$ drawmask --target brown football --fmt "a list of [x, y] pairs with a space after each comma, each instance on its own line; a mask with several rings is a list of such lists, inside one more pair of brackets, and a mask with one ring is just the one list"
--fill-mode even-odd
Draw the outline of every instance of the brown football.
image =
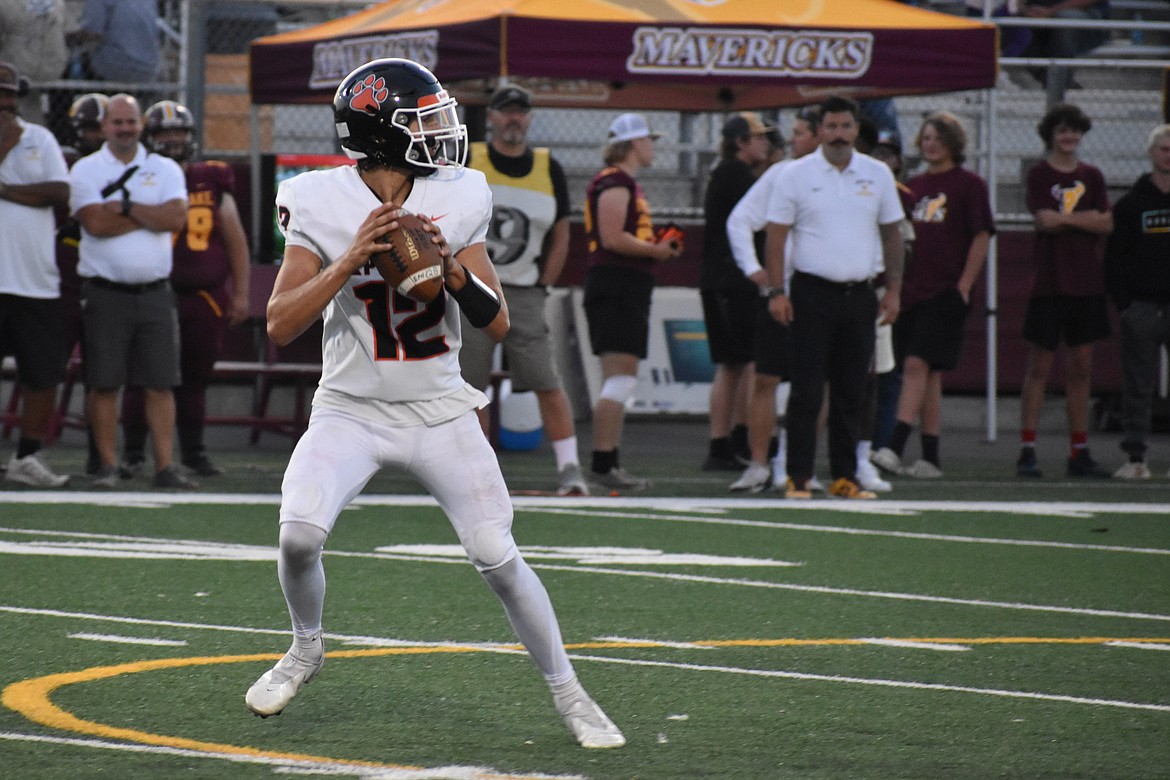
[[443, 262], [439, 247], [431, 241], [432, 234], [425, 230], [423, 221], [416, 215], [404, 212], [397, 217], [399, 227], [382, 237], [381, 242], [391, 244], [391, 250], [372, 254], [371, 261], [387, 283], [403, 295], [423, 303], [429, 303], [442, 293], [444, 285]]

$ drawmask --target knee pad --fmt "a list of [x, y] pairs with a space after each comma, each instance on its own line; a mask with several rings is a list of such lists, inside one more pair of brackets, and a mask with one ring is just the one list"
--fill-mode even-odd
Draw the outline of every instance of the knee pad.
[[624, 405], [632, 395], [637, 382], [636, 377], [628, 375], [617, 375], [609, 377], [605, 380], [600, 392], [600, 397]]
[[320, 556], [327, 538], [326, 532], [316, 526], [301, 522], [281, 522], [279, 536], [280, 554], [286, 562], [298, 568], [302, 568], [313, 564]]
[[486, 572], [499, 568], [514, 559], [519, 554], [510, 530], [490, 525], [485, 525], [475, 531], [465, 545], [465, 550], [472, 564], [481, 572]]

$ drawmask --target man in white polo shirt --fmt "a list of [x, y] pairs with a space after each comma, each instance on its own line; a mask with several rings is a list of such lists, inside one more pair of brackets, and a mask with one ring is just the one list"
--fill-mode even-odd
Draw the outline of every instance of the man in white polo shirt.
[[[768, 210], [765, 251], [770, 313], [779, 323], [791, 326], [791, 391], [787, 410], [789, 498], [810, 498], [807, 482], [813, 473], [816, 443], [816, 419], [822, 404], [825, 382], [829, 382], [829, 451], [832, 479], [829, 494], [841, 498], [876, 498], [874, 493], [861, 489], [856, 482], [856, 452], [865, 382], [872, 361], [876, 318], [892, 323], [898, 316], [903, 262], [902, 238], [898, 226], [905, 216], [893, 176], [886, 165], [852, 149], [859, 130], [859, 110], [855, 101], [833, 96], [822, 103], [818, 150], [785, 166], [776, 181]], [[874, 258], [880, 253], [884, 261], [888, 288], [879, 305], [872, 283]], [[784, 288], [785, 267], [792, 263], [791, 293]], [[792, 241], [790, 257], [784, 244], [791, 233]]]
[[28, 91], [28, 82], [10, 63], [0, 61], [0, 356], [10, 352], [15, 355], [22, 395], [20, 439], [6, 469], [5, 480], [37, 487], [63, 487], [69, 477], [53, 473], [37, 454], [48, 429], [58, 384], [64, 376], [66, 357], [64, 322], [60, 292], [60, 278], [54, 257], [55, 220], [52, 209], [68, 202], [68, 175], [62, 151], [49, 130], [20, 119], [20, 97]]
[[172, 267], [172, 233], [182, 228], [187, 220], [187, 193], [184, 173], [175, 161], [146, 151], [139, 141], [142, 130], [141, 111], [134, 97], [124, 94], [111, 96], [102, 125], [106, 141], [100, 150], [76, 163], [70, 173], [71, 207], [82, 227], [79, 253], [84, 327], [84, 356], [88, 391], [87, 411], [101, 463], [92, 485], [111, 489], [120, 483], [115, 457], [119, 392], [128, 382], [146, 388], [146, 415], [153, 442], [156, 468], [153, 485], [164, 488], [189, 488], [195, 485], [172, 465], [175, 413], [173, 389], [180, 381], [177, 314], [174, 294], [168, 282]]

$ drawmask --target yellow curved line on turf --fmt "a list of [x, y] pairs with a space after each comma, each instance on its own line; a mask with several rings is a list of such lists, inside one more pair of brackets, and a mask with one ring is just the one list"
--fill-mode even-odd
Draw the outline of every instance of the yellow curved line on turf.
[[[51, 675], [10, 684], [0, 695], [0, 703], [39, 724], [72, 732], [145, 744], [216, 754], [240, 755], [280, 760], [343, 765], [358, 767], [422, 771], [422, 767], [262, 750], [256, 748], [182, 738], [117, 727], [81, 719], [51, 703], [51, 696], [59, 688], [128, 674], [193, 666], [279, 660], [283, 654], [254, 654], [248, 655], [162, 659], [102, 667]], [[477, 647], [407, 647], [331, 652], [330, 657], [364, 657], [429, 653], [479, 652]], [[485, 775], [486, 777], [512, 778], [516, 775]]]
[[[283, 654], [251, 654], [245, 655], [157, 659], [49, 675], [9, 684], [0, 694], [0, 704], [41, 725], [72, 732], [148, 745], [183, 749], [213, 754], [250, 756], [269, 759], [373, 768], [422, 771], [421, 767], [263, 750], [257, 748], [189, 739], [112, 726], [82, 719], [56, 706], [51, 700], [53, 693], [62, 687], [143, 672], [197, 666], [280, 660]], [[1018, 637], [980, 637], [976, 638], [903, 638], [896, 641], [942, 644], [1103, 644], [1107, 642], [1170, 643], [1170, 638], [1070, 637], [1066, 638]], [[489, 652], [495, 650], [523, 650], [520, 645], [496, 645], [491, 648], [449, 645], [382, 648], [330, 651], [328, 658], [354, 658], [441, 653]], [[839, 638], [807, 639], [778, 639], [700, 640], [690, 643], [697, 646], [725, 647], [842, 646], [866, 644], [866, 640]], [[568, 650], [654, 648], [663, 644], [649, 640], [625, 642], [586, 642], [565, 645]], [[523, 777], [514, 775], [484, 775], [502, 779]]]

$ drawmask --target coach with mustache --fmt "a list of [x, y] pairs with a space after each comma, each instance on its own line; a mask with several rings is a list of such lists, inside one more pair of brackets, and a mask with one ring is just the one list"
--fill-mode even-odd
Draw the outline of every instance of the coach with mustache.
[[[875, 319], [891, 323], [898, 317], [903, 263], [903, 246], [899, 226], [904, 214], [892, 173], [886, 165], [853, 149], [859, 128], [859, 108], [853, 100], [832, 96], [822, 103], [818, 150], [788, 165], [778, 177], [768, 208], [765, 251], [770, 313], [779, 323], [790, 326], [792, 348], [791, 395], [788, 403], [787, 498], [810, 498], [807, 482], [813, 473], [816, 442], [816, 422], [827, 381], [830, 395], [828, 426], [831, 476], [830, 497], [871, 500], [876, 495], [859, 487], [856, 478], [856, 447], [860, 426], [865, 381], [873, 356]], [[884, 269], [887, 291], [879, 302], [874, 291], [873, 278]], [[784, 293], [785, 265], [792, 263], [791, 295]], [[790, 255], [784, 244], [792, 236]]]

